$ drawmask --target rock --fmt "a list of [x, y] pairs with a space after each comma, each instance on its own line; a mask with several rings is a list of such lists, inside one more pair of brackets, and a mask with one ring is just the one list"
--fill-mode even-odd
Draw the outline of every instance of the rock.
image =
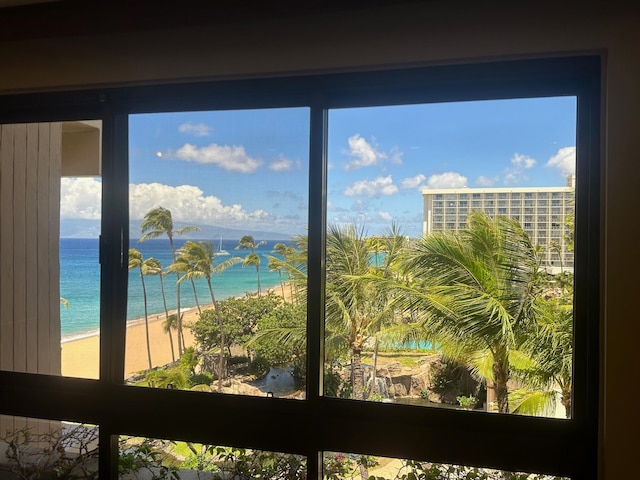
[[242, 395], [259, 396], [266, 396], [266, 394], [256, 387], [240, 382], [236, 380], [231, 380], [228, 382], [224, 382], [222, 390], [222, 393]]

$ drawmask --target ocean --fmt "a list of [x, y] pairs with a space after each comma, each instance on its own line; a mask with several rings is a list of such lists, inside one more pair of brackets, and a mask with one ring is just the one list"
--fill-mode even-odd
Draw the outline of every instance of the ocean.
[[[68, 300], [69, 305], [66, 309], [61, 303], [61, 332], [63, 340], [83, 337], [97, 332], [99, 327], [100, 297], [100, 270], [97, 238], [60, 238], [60, 296]], [[257, 279], [255, 267], [251, 266], [243, 268], [241, 264], [237, 264], [212, 277], [212, 283], [217, 300], [257, 292]], [[129, 270], [127, 320], [131, 321], [144, 316], [144, 303], [139, 268]], [[132, 238], [130, 246], [140, 251], [145, 259], [154, 257], [166, 268], [172, 261], [168, 239], [149, 240], [141, 243]], [[261, 256], [260, 273], [261, 289], [280, 288], [280, 278], [278, 272], [269, 272], [267, 267], [268, 261], [264, 254], [278, 256], [272, 252], [275, 243], [291, 244], [286, 240], [272, 240], [255, 251]], [[164, 313], [164, 308], [159, 275], [144, 277], [147, 295], [148, 315]], [[163, 279], [168, 310], [176, 308], [175, 274], [168, 274]], [[181, 308], [190, 308], [196, 306], [193, 288], [190, 282], [183, 282], [181, 288]], [[235, 250], [238, 241], [224, 240], [221, 247], [231, 255], [216, 256], [215, 262], [225, 260], [234, 256], [244, 257], [249, 252], [245, 250]], [[195, 281], [198, 300], [201, 306], [212, 303], [206, 279]], [[186, 240], [182, 239], [174, 239], [176, 249], [180, 248]]]

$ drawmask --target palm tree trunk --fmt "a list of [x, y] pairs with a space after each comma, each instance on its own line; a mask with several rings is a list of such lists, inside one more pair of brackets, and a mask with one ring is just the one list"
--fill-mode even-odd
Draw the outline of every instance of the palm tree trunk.
[[257, 281], [258, 295], [261, 295], [261, 286], [260, 281], [259, 266], [257, 265], [256, 264]]
[[368, 480], [369, 478], [369, 471], [367, 467], [367, 466], [362, 463], [363, 461], [364, 460], [360, 459], [360, 463], [359, 467], [361, 478], [363, 480]]
[[563, 386], [561, 389], [561, 402], [565, 409], [566, 414], [566, 418], [570, 419], [572, 416], [572, 406], [571, 391], [571, 387]]
[[146, 289], [144, 281], [144, 276], [142, 272], [142, 266], [140, 269], [140, 273], [143, 292], [144, 308], [145, 328], [147, 349], [148, 357], [148, 361], [149, 369], [152, 369], [152, 362], [150, 350], [149, 323], [148, 325], [148, 313], [147, 302]]
[[494, 383], [496, 399], [498, 406], [498, 413], [509, 413], [508, 390], [507, 383], [509, 379], [509, 365], [507, 352], [501, 351], [496, 351], [494, 354], [493, 373], [494, 377]]
[[281, 288], [283, 300], [285, 297], [284, 284], [282, 280], [282, 273], [280, 269], [279, 272], [279, 276]]
[[377, 365], [378, 357], [379, 341], [377, 337], [375, 337], [374, 351], [373, 356], [373, 362], [372, 383], [372, 387], [369, 391], [369, 397], [374, 394], [377, 386]]
[[199, 313], [201, 314], [202, 313], [201, 308], [199, 303], [196, 288], [195, 283], [192, 278], [191, 281], [191, 282], [193, 289], [195, 302]]
[[[180, 277], [178, 272], [176, 272], [177, 284], [177, 325], [178, 348], [178, 356], [180, 357], [183, 353], [184, 350], [182, 338], [182, 321], [180, 303], [180, 290], [181, 286], [179, 280]], [[174, 264], [176, 261], [176, 257], [174, 245], [172, 236], [168, 235]]]
[[351, 360], [351, 368], [353, 377], [353, 399], [359, 400], [363, 400], [363, 374], [361, 360], [361, 347], [352, 347]]
[[207, 280], [210, 292], [212, 302], [218, 323], [220, 331], [220, 352], [219, 363], [218, 386], [218, 391], [221, 392], [222, 390], [222, 383], [224, 375], [225, 367], [226, 360], [224, 352], [225, 344], [225, 337], [222, 319], [216, 302], [214, 293], [210, 277], [207, 277]]
[[[165, 313], [165, 321], [168, 321], [169, 316], [163, 282], [162, 273], [160, 273], [159, 276], [160, 277], [161, 289], [163, 301]], [[170, 346], [171, 350], [172, 362], [175, 362], [175, 355], [172, 335], [171, 331], [171, 327], [170, 325], [167, 332], [169, 336]]]

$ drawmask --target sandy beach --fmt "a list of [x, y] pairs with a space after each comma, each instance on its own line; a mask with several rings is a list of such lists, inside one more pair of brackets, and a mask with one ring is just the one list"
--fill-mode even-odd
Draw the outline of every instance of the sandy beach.
[[[99, 335], [95, 334], [82, 338], [66, 341], [61, 344], [61, 354], [62, 376], [96, 379], [99, 378]], [[129, 323], [127, 329], [125, 363], [125, 378], [148, 368], [148, 362], [144, 319], [137, 319]], [[165, 313], [149, 315], [149, 332], [152, 366], [161, 366], [172, 362], [171, 348], [168, 334], [164, 332], [162, 325], [165, 318]], [[185, 311], [183, 318], [183, 323], [188, 324], [197, 320], [199, 314], [197, 308], [192, 308]], [[189, 328], [184, 328], [185, 346], [194, 346], [194, 338]], [[172, 331], [174, 350], [177, 359], [177, 343], [176, 332]], [[285, 288], [284, 295], [285, 300], [290, 301], [289, 291]], [[279, 295], [283, 294], [279, 287], [270, 290]], [[212, 306], [201, 306], [202, 311]]]
[[[63, 342], [61, 346], [61, 353], [62, 375], [74, 377], [97, 379], [99, 375], [99, 335], [95, 334], [87, 337]], [[148, 362], [144, 319], [139, 319], [129, 323], [127, 328], [125, 364], [125, 378], [148, 368]], [[149, 336], [151, 347], [152, 366], [160, 366], [172, 362], [171, 349], [168, 334], [164, 332], [162, 324], [165, 318], [165, 314], [154, 314], [149, 317]], [[198, 312], [197, 308], [192, 308], [185, 312], [182, 323], [187, 323], [197, 320]], [[189, 328], [184, 328], [185, 346], [191, 346], [195, 342]], [[174, 350], [177, 358], [177, 343], [176, 332], [172, 331]], [[209, 307], [200, 307], [204, 309]]]

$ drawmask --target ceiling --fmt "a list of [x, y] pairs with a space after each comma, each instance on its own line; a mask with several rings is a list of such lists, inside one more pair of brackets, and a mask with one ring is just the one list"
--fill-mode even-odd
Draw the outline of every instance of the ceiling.
[[45, 38], [179, 27], [250, 21], [267, 21], [277, 18], [287, 18], [378, 7], [408, 3], [434, 2], [439, 0], [182, 0], [178, 2], [159, 2], [155, 0], [0, 0], [0, 41]]

